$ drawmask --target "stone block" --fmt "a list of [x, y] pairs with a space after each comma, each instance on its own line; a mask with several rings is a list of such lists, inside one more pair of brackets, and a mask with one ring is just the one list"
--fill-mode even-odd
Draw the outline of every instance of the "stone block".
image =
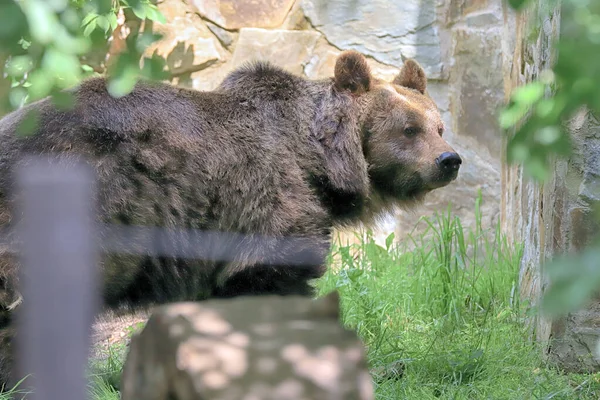
[[330, 43], [342, 50], [354, 49], [383, 63], [392, 66], [402, 66], [404, 58], [414, 58], [421, 63], [429, 77], [438, 79], [442, 77], [442, 57], [438, 30], [436, 26], [437, 14], [435, 0], [410, 1], [380, 0], [371, 1], [359, 0], [349, 2], [345, 0], [301, 0], [304, 13], [314, 27], [325, 35]]
[[188, 13], [174, 15], [178, 13], [182, 13], [186, 10], [182, 8], [170, 9], [164, 6], [160, 10], [169, 9], [172, 16], [165, 24], [155, 23], [155, 31], [163, 35], [162, 39], [147, 47], [146, 54], [149, 55], [155, 52], [166, 59], [170, 70], [175, 76], [204, 69], [222, 59], [221, 54], [223, 50], [215, 37], [204, 24], [199, 17]]
[[191, 2], [199, 13], [205, 18], [228, 30], [237, 30], [245, 27], [266, 28], [276, 28], [282, 25], [295, 0], [192, 0]]
[[499, 163], [502, 144], [502, 133], [498, 124], [498, 111], [504, 101], [504, 92], [502, 63], [501, 30], [497, 26], [484, 29], [458, 28], [453, 31], [453, 40], [454, 44], [453, 55], [455, 62], [450, 73], [450, 89], [451, 109], [455, 125], [454, 129], [457, 134], [463, 136], [468, 136], [477, 142], [481, 148], [487, 150], [495, 161], [495, 168], [499, 170]]
[[309, 63], [316, 44], [321, 35], [317, 32], [311, 31], [283, 30], [271, 30], [252, 28], [244, 28], [240, 30], [240, 34], [238, 42], [228, 69], [234, 69], [247, 62], [253, 60], [261, 60], [268, 61], [285, 69], [293, 73], [302, 74], [305, 65]]
[[223, 400], [370, 400], [374, 398], [372, 383], [367, 367], [362, 343], [354, 333], [343, 328], [339, 322], [339, 300], [336, 294], [316, 300], [300, 297], [281, 297], [275, 296], [236, 298], [228, 300], [214, 300], [197, 303], [181, 303], [157, 308], [141, 333], [133, 338], [124, 370], [122, 389], [122, 400], [185, 400], [200, 399]]
[[224, 47], [229, 48], [234, 42], [235, 38], [234, 34], [212, 23], [208, 22], [207, 21], [206, 25], [209, 30], [215, 35]]

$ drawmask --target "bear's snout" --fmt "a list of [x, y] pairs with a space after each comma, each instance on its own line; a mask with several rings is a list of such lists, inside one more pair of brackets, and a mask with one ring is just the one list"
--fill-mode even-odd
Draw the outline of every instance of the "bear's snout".
[[462, 159], [457, 152], [444, 152], [436, 159], [436, 163], [440, 169], [441, 169], [445, 176], [451, 179], [455, 178], [462, 163]]

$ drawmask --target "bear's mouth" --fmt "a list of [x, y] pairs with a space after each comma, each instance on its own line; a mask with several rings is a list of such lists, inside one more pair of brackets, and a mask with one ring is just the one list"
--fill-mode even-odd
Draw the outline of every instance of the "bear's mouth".
[[439, 189], [448, 185], [457, 179], [458, 175], [458, 171], [453, 171], [452, 173], [446, 174], [441, 174], [437, 177], [434, 179], [428, 182], [427, 187], [431, 190]]
[[419, 174], [415, 172], [411, 173], [407, 173], [404, 168], [387, 167], [389, 168], [373, 169], [370, 170], [371, 183], [380, 196], [394, 202], [417, 202], [422, 200], [424, 196], [432, 190], [427, 184], [428, 182]]

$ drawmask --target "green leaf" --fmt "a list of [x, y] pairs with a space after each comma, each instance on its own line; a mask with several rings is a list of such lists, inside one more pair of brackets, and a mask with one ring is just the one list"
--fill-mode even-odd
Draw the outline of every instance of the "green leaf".
[[18, 125], [16, 131], [17, 136], [24, 137], [34, 135], [39, 125], [39, 118], [40, 120], [39, 112], [35, 109], [29, 109], [23, 119]]
[[548, 126], [537, 131], [535, 135], [536, 141], [543, 145], [550, 145], [557, 142], [560, 138], [563, 133], [559, 127], [555, 126]]
[[118, 24], [117, 15], [113, 13], [111, 15], [110, 13], [107, 17], [109, 21], [111, 30], [114, 31], [118, 26]]
[[12, 107], [17, 108], [21, 107], [25, 102], [27, 97], [27, 91], [25, 88], [21, 87], [17, 87], [17, 88], [12, 89], [9, 94], [9, 99]]
[[499, 124], [501, 128], [505, 130], [509, 129], [513, 127], [525, 116], [527, 112], [527, 108], [523, 107], [518, 104], [514, 104], [506, 108], [501, 111], [499, 117]]
[[90, 50], [91, 46], [91, 42], [89, 37], [79, 36], [74, 36], [69, 33], [64, 29], [57, 32], [55, 41], [54, 42], [54, 47], [58, 50], [64, 53], [69, 54], [84, 54]]
[[70, 109], [74, 106], [75, 102], [75, 97], [71, 92], [60, 91], [53, 93], [52, 97], [52, 101], [55, 106], [59, 109], [66, 110]]
[[36, 41], [42, 44], [47, 44], [52, 41], [57, 28], [59, 25], [56, 15], [50, 7], [45, 1], [31, 0], [22, 4], [23, 6], [30, 24], [31, 33]]
[[530, 106], [541, 99], [544, 95], [545, 89], [545, 85], [540, 82], [533, 82], [519, 88], [515, 91], [511, 97], [513, 101], [523, 106]]
[[536, 115], [540, 118], [544, 119], [549, 117], [554, 113], [556, 108], [555, 105], [556, 105], [554, 99], [543, 99], [538, 102], [538, 103], [536, 107]]
[[393, 242], [395, 237], [395, 233], [393, 232], [386, 238], [385, 242], [386, 246], [386, 250], [389, 251]]
[[128, 94], [132, 91], [136, 84], [138, 79], [138, 70], [135, 66], [131, 65], [127, 65], [122, 72], [118, 75], [109, 80], [108, 87], [108, 92], [114, 97], [118, 98], [124, 96]]
[[48, 73], [44, 68], [40, 68], [35, 70], [30, 74], [29, 79], [31, 86], [29, 89], [29, 93], [33, 100], [41, 99], [49, 94], [54, 84], [54, 75]]
[[56, 83], [63, 87], [68, 87], [78, 82], [81, 72], [79, 59], [74, 55], [65, 53], [53, 48], [49, 48], [44, 55], [42, 62], [42, 64], [46, 70], [51, 73], [57, 78]]
[[5, 71], [9, 76], [14, 77], [21, 77], [28, 72], [33, 68], [33, 62], [32, 58], [28, 55], [21, 56], [13, 56], [7, 63]]
[[97, 16], [99, 17], [95, 20], [98, 26], [99, 27], [107, 33], [110, 27], [110, 23], [107, 17], [105, 16]]
[[70, 7], [60, 14], [60, 20], [66, 29], [70, 32], [78, 31], [82, 26], [81, 18], [79, 14], [73, 7]]
[[153, 43], [162, 38], [162, 35], [157, 33], [144, 32], [144, 33], [138, 36], [135, 44], [135, 48], [138, 52], [142, 53]]
[[509, 153], [510, 157], [510, 160], [516, 162], [522, 162], [526, 161], [530, 154], [530, 150], [529, 149], [525, 144], [521, 143], [516, 143], [511, 146], [510, 147]]
[[588, 248], [577, 255], [565, 255], [544, 266], [550, 280], [550, 285], [548, 289], [545, 293], [542, 300], [542, 310], [546, 313], [553, 316], [560, 315], [576, 310], [585, 304], [591, 296], [600, 286], [600, 247], [597, 245]]
[[153, 54], [152, 58], [143, 58], [143, 63], [142, 72], [143, 76], [153, 80], [167, 80], [172, 78], [171, 74], [166, 68], [166, 61], [163, 57]]
[[147, 7], [147, 13], [146, 18], [150, 20], [158, 22], [162, 24], [164, 24], [167, 22], [165, 17], [164, 16], [157, 7], [151, 4], [150, 3]]
[[0, 1], [0, 38], [3, 42], [3, 47], [14, 41], [20, 41], [24, 32], [28, 32], [29, 30], [28, 21], [24, 13], [24, 10], [14, 1]]
[[95, 13], [88, 13], [84, 18], [82, 21], [82, 26], [84, 26], [88, 24], [98, 17], [99, 15]]
[[46, 0], [51, 8], [56, 12], [63, 12], [69, 5], [69, 0]]
[[90, 22], [89, 22], [85, 28], [83, 32], [84, 37], [85, 36], [88, 36], [95, 30], [96, 26], [96, 21], [94, 20]]
[[526, 161], [524, 165], [526, 174], [535, 180], [539, 182], [543, 182], [548, 179], [549, 173], [548, 166], [544, 159], [538, 156], [530, 156]]
[[147, 12], [147, 8], [143, 3], [139, 2], [138, 3], [132, 6], [132, 10], [136, 17], [142, 20], [146, 19]]

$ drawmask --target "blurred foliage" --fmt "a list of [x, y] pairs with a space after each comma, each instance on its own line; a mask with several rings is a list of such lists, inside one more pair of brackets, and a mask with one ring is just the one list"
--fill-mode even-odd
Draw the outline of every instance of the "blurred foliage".
[[[552, 173], [554, 160], [572, 155], [572, 147], [567, 126], [569, 121], [579, 110], [586, 109], [598, 115], [600, 110], [600, 0], [562, 0], [561, 5], [560, 35], [554, 44], [556, 58], [551, 70], [544, 71], [533, 81], [515, 90], [508, 104], [500, 115], [500, 124], [508, 133], [507, 158], [508, 162], [521, 164], [525, 174], [541, 183], [545, 182]], [[600, 287], [600, 245], [594, 243], [578, 255], [564, 255], [546, 264], [544, 268], [550, 280], [550, 286], [543, 299], [543, 310], [550, 315], [558, 315], [573, 311], [585, 304]], [[532, 0], [507, 0], [514, 9], [523, 10], [532, 5]], [[558, 1], [539, 2], [546, 7], [545, 12], [559, 6]]]
[[70, 104], [69, 96], [60, 90], [76, 85], [83, 78], [99, 73], [106, 73], [109, 78], [109, 90], [113, 96], [122, 96], [131, 90], [136, 81], [142, 77], [152, 79], [163, 79], [168, 77], [165, 71], [165, 60], [155, 55], [148, 57], [141, 56], [148, 45], [160, 37], [152, 32], [152, 21], [164, 22], [164, 17], [149, 0], [6, 0], [0, 3], [0, 70], [3, 78], [0, 82], [0, 115], [19, 107], [28, 102], [52, 95], [57, 105], [65, 106]]

